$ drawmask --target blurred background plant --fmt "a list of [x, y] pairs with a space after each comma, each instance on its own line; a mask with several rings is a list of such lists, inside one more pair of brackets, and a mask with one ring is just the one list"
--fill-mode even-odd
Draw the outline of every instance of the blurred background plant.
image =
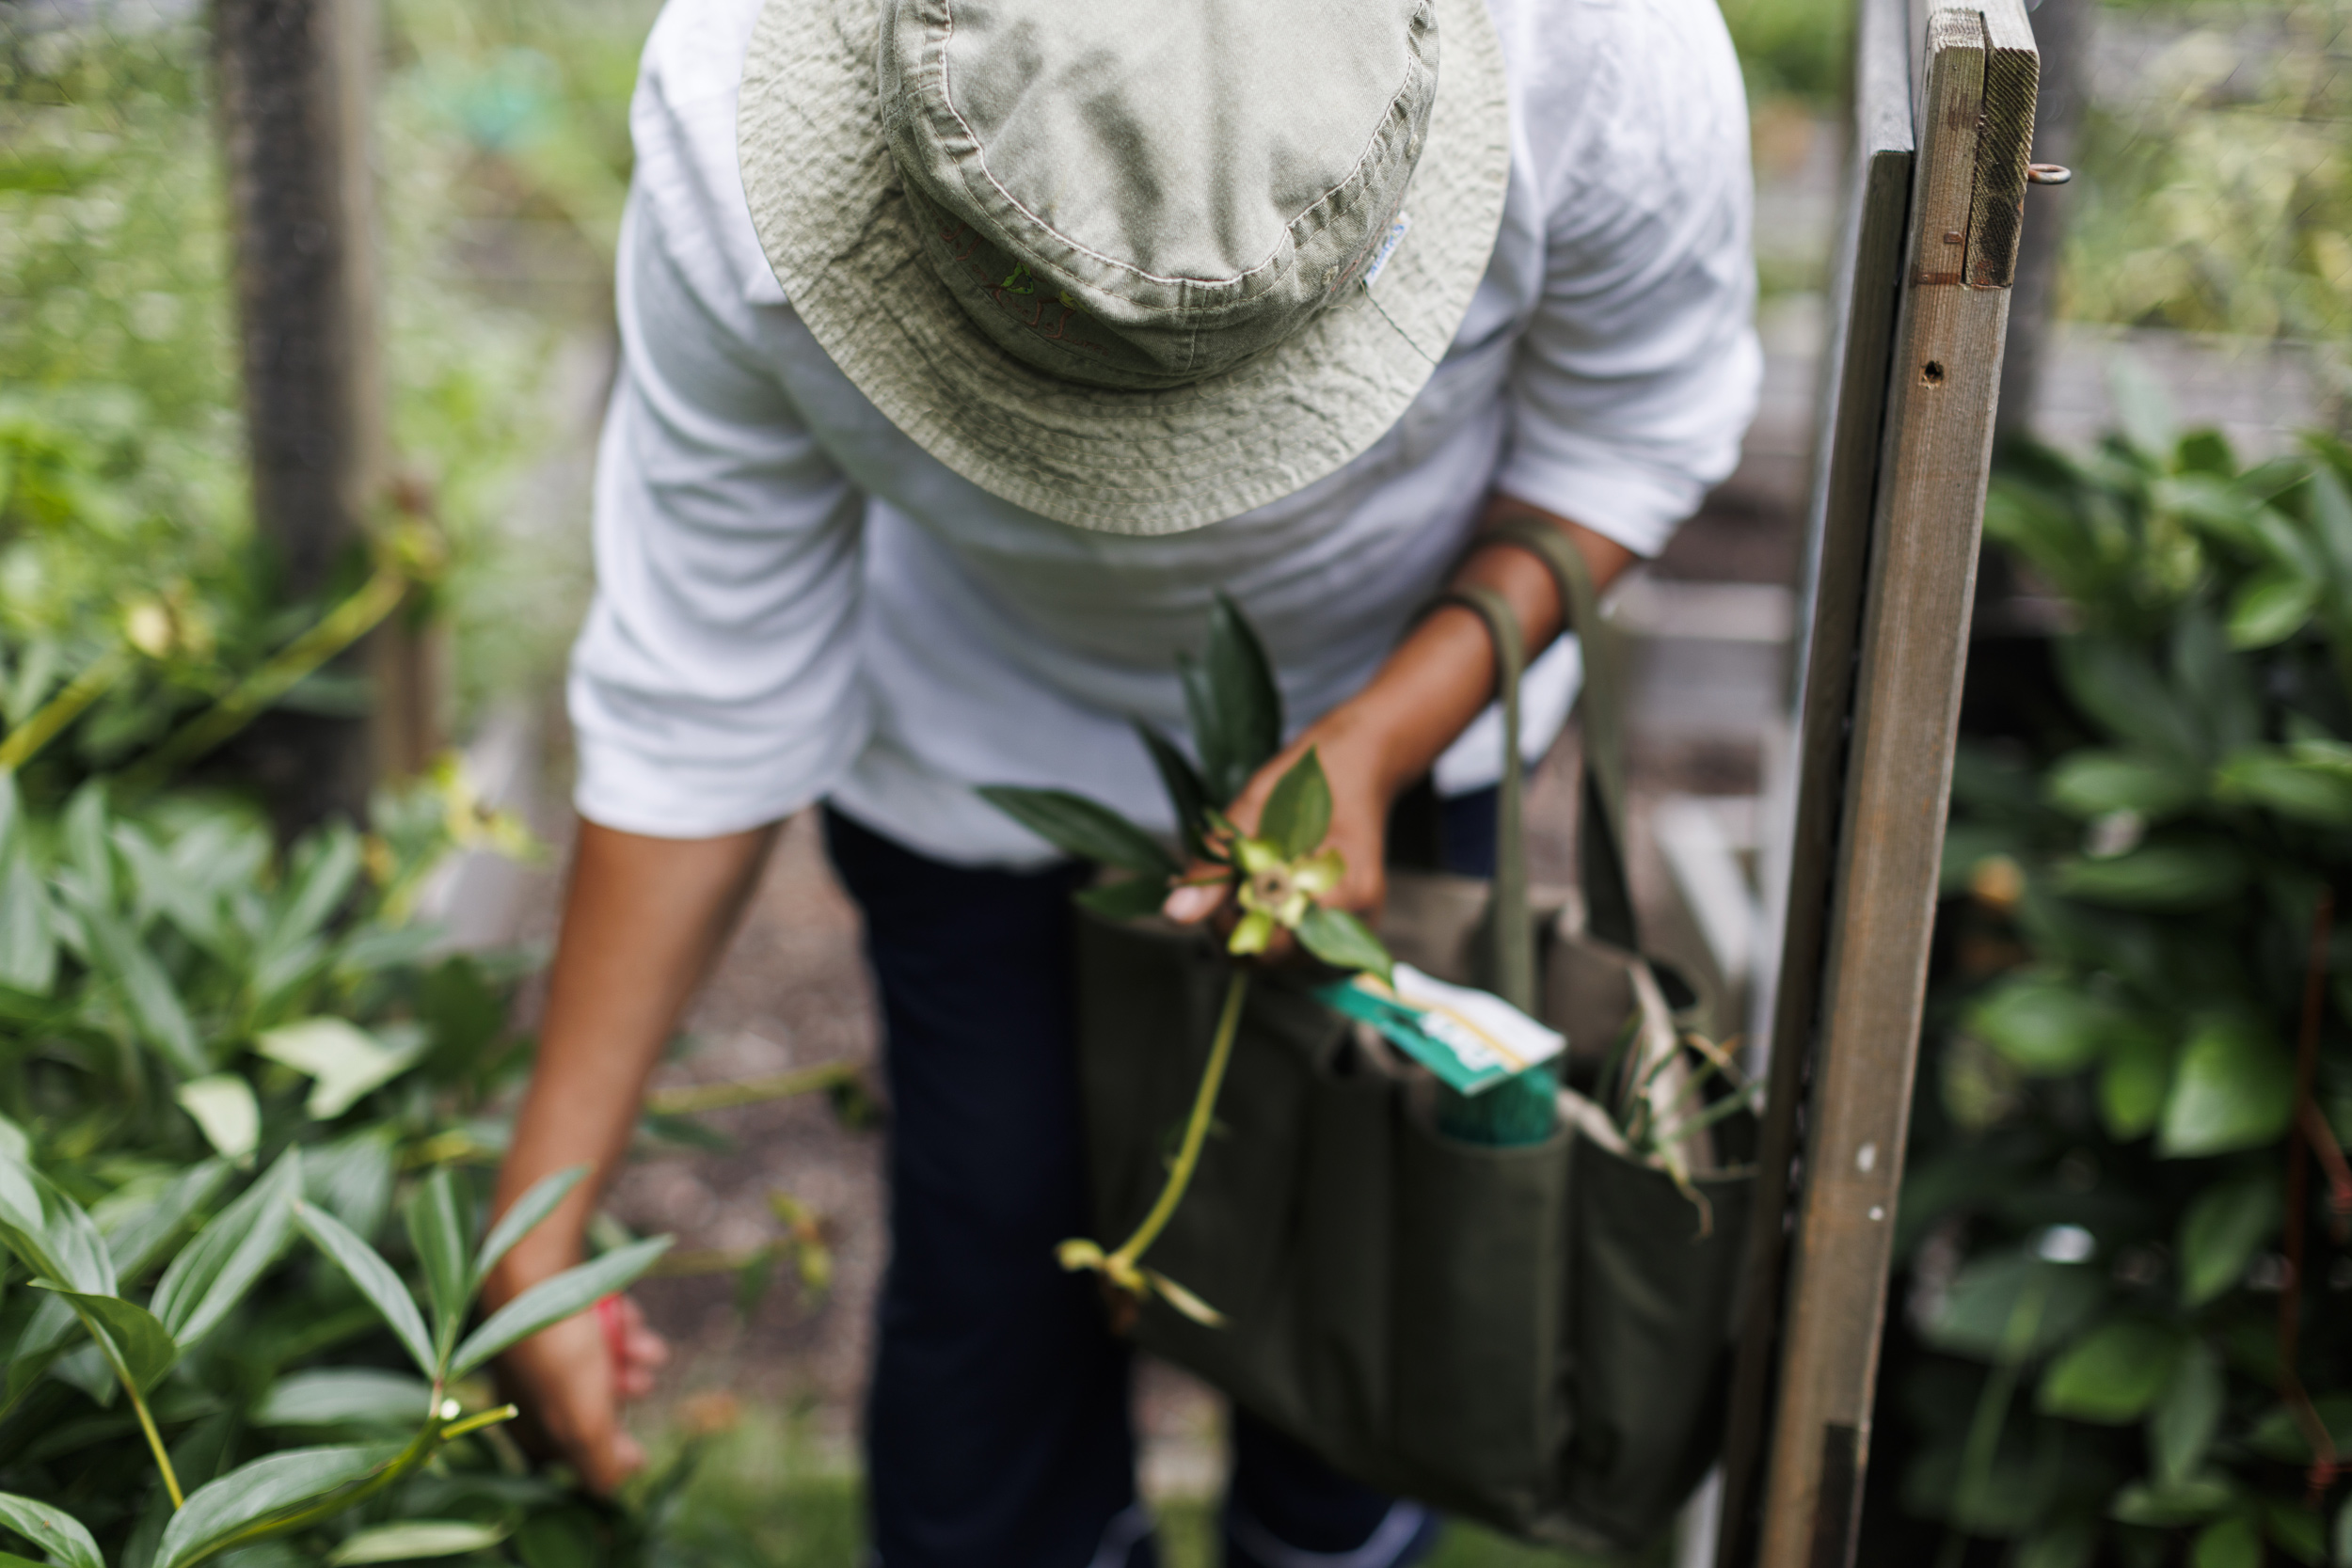
[[2117, 391], [2127, 427], [2086, 459], [2023, 450], [1996, 484], [1986, 532], [2063, 598], [2068, 628], [2042, 644], [2044, 679], [2013, 687], [1960, 760], [1947, 854], [1939, 965], [1898, 1240], [1909, 1272], [1908, 1311], [1893, 1332], [1883, 1395], [1897, 1468], [1880, 1478], [1883, 1501], [1938, 1527], [1906, 1541], [1883, 1506], [1878, 1548], [1915, 1561], [2252, 1568], [2265, 1560], [2352, 1561], [2352, 1511], [2341, 1485], [2352, 1452], [2352, 1176], [2342, 1150], [2352, 1132], [2352, 932], [2333, 909], [2352, 859], [2352, 450], [2317, 436], [2307, 452], [2244, 467], [2213, 432], [2179, 433], [2153, 385], [2127, 380]]

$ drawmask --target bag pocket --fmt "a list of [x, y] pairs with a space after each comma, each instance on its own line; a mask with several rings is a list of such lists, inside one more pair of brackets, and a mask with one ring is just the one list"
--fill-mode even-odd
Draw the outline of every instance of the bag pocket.
[[1395, 1484], [1432, 1502], [1516, 1531], [1527, 1528], [1549, 1491], [1543, 1458], [1557, 1451], [1565, 1422], [1559, 1371], [1571, 1135], [1564, 1126], [1544, 1143], [1501, 1148], [1470, 1145], [1441, 1136], [1415, 1111], [1401, 1105], [1394, 1134], [1398, 1149], [1391, 1312], [1402, 1331], [1391, 1340], [1393, 1452], [1405, 1469]]
[[1306, 1424], [1296, 1430], [1338, 1465], [1373, 1450], [1390, 1429], [1392, 1251], [1396, 1106], [1404, 1092], [1404, 1082], [1374, 1062], [1360, 1045], [1343, 1044], [1329, 1065], [1318, 1070], [1307, 1106], [1300, 1180], [1301, 1227], [1296, 1258], [1302, 1310], [1295, 1355]]
[[1569, 1185], [1574, 1236], [1571, 1397], [1575, 1427], [1566, 1456], [1566, 1512], [1629, 1550], [1656, 1541], [1717, 1454], [1730, 1363], [1734, 1299], [1744, 1252], [1753, 1177], [1747, 1174], [1694, 1177], [1696, 1202], [1663, 1173], [1580, 1139]]

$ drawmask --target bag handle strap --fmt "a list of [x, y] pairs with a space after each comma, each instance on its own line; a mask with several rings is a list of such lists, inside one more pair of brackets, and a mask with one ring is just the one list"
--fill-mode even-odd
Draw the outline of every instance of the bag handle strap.
[[[1624, 652], [1615, 633], [1599, 612], [1597, 593], [1582, 556], [1557, 524], [1528, 513], [1508, 513], [1489, 524], [1472, 542], [1473, 549], [1499, 543], [1531, 553], [1552, 574], [1565, 626], [1579, 635], [1584, 670], [1581, 705], [1584, 748], [1578, 855], [1588, 932], [1631, 953], [1642, 951], [1624, 851], [1626, 780]], [[1515, 797], [1520, 788], [1515, 688], [1506, 687], [1505, 795]], [[1499, 669], [1524, 663], [1523, 642], [1514, 616], [1508, 620], [1508, 636], [1492, 616], [1486, 618], [1497, 648]], [[1498, 863], [1519, 864], [1520, 896], [1524, 897], [1523, 842], [1500, 835]]]
[[1488, 985], [1505, 1001], [1532, 1015], [1537, 1011], [1535, 942], [1528, 891], [1523, 823], [1524, 767], [1518, 744], [1521, 680], [1525, 665], [1524, 638], [1518, 619], [1506, 599], [1491, 588], [1470, 586], [1444, 591], [1432, 605], [1457, 605], [1477, 614], [1486, 626], [1493, 648], [1503, 711], [1504, 754], [1499, 789], [1495, 876], [1482, 936], [1487, 945]]

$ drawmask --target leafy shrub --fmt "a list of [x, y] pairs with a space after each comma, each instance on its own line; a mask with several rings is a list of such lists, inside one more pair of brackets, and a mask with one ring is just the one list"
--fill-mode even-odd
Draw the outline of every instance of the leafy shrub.
[[1914, 1330], [1927, 1347], [1896, 1392], [1920, 1439], [1901, 1489], [1909, 1510], [1947, 1524], [1952, 1564], [1964, 1536], [2013, 1542], [2028, 1568], [2107, 1562], [2253, 1568], [2268, 1547], [2300, 1563], [2352, 1560], [2352, 1518], [2325, 1453], [2352, 1454], [2352, 1188], [2338, 1149], [2352, 1129], [2352, 911], [2329, 912], [2352, 880], [2352, 451], [2316, 439], [2306, 455], [2242, 469], [2218, 436], [2175, 433], [2151, 390], [2125, 387], [2126, 431], [2087, 460], [2025, 453], [1994, 487], [1986, 531], [2061, 594], [2075, 624], [2052, 643], [2058, 691], [2023, 694], [2041, 719], [2007, 746], [1964, 748], [1956, 771], [1940, 942], [1948, 956], [1901, 1212]]

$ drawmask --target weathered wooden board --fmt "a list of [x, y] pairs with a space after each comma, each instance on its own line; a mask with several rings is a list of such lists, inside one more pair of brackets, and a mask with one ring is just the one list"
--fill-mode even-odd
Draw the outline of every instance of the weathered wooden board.
[[1843, 1568], [1852, 1558], [1935, 896], [2004, 332], [2023, 203], [2037, 59], [2019, 0], [1864, 0], [1857, 73], [1857, 154], [1842, 343], [1808, 568], [1810, 631], [1800, 680], [1798, 765], [1781, 960], [1771, 1019], [1773, 1112], [1768, 1123], [1756, 1258], [1735, 1392], [1720, 1564]]

